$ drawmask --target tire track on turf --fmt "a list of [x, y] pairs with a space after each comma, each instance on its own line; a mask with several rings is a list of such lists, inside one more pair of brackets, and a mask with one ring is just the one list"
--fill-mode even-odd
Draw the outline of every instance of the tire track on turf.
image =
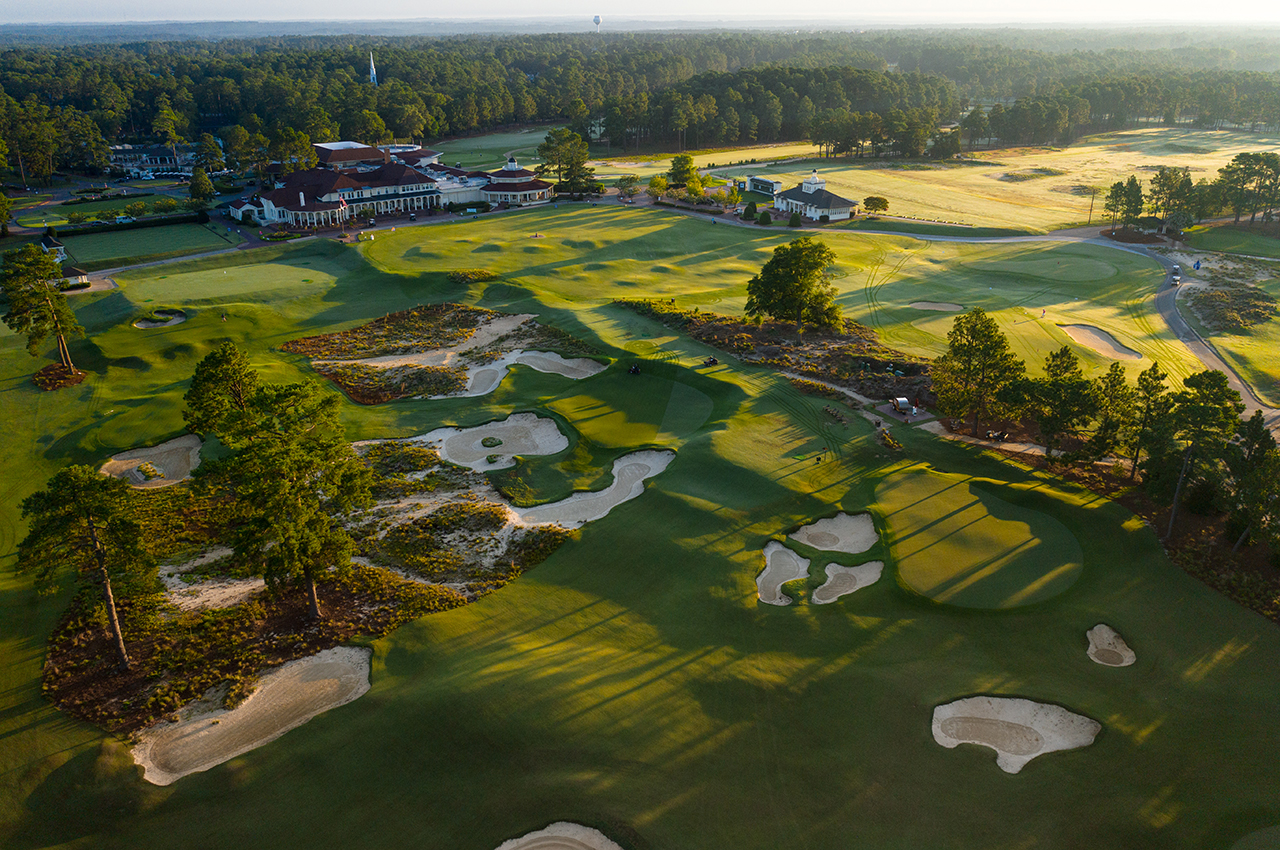
[[922, 243], [921, 247], [903, 252], [901, 257], [888, 272], [883, 272], [883, 262], [877, 264], [876, 274], [870, 275], [864, 290], [867, 301], [869, 314], [872, 326], [882, 326], [881, 314], [885, 312], [885, 308], [881, 304], [878, 293], [882, 288], [896, 279], [904, 265], [921, 251], [926, 243]]
[[748, 376], [747, 381], [757, 392], [759, 396], [765, 398], [779, 408], [802, 429], [809, 432], [822, 441], [829, 453], [838, 460], [843, 460], [843, 443], [830, 433], [827, 423], [820, 413], [807, 401], [790, 397], [784, 388], [760, 376]]

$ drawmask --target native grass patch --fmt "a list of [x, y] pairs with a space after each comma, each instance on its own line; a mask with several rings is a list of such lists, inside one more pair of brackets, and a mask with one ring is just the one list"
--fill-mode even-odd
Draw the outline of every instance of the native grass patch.
[[[810, 384], [821, 387], [821, 382], [830, 382], [870, 397], [923, 396], [929, 393], [927, 360], [882, 345], [875, 330], [848, 319], [839, 331], [831, 331], [811, 326], [798, 330], [793, 323], [773, 321], [754, 322], [745, 319], [696, 309], [686, 310], [659, 300], [633, 300], [617, 299], [615, 303], [681, 331], [703, 343], [733, 354], [745, 361], [771, 367], [790, 376], [793, 372], [807, 382], [799, 387], [808, 391]], [[827, 387], [824, 397], [847, 402], [850, 396]]]
[[[311, 357], [313, 368], [359, 404], [377, 404], [404, 398], [421, 397], [436, 398], [464, 394], [483, 394], [494, 389], [506, 371], [497, 372], [507, 361], [520, 362], [533, 358], [532, 367], [547, 371], [529, 350], [574, 356], [598, 354], [596, 349], [560, 330], [534, 321], [532, 315], [515, 315], [452, 303], [417, 306], [345, 331], [292, 340], [282, 345], [283, 350]], [[580, 378], [570, 364], [551, 364], [550, 370]]]

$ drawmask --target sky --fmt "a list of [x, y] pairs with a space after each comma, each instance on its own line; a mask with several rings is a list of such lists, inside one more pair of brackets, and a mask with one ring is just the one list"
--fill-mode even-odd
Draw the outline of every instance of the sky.
[[[417, 0], [381, 0], [372, 4], [353, 4], [347, 0], [219, 0], [215, 4], [160, 0], [116, 0], [106, 3], [83, 0], [0, 0], [0, 23], [168, 21], [350, 20], [354, 17], [373, 20], [440, 18], [461, 19], [580, 17], [587, 22], [596, 13], [604, 17], [606, 29], [610, 17], [655, 20], [667, 17], [722, 19], [727, 27], [747, 19], [776, 18], [780, 6], [772, 0], [613, 0], [538, 0], [473, 0], [463, 6], [430, 4]], [[1098, 26], [1145, 22], [1161, 26], [1201, 24], [1280, 24], [1280, 4], [1274, 0], [1237, 0], [1231, 3], [1207, 3], [1202, 0], [1002, 0], [913, 0], [906, 4], [854, 4], [846, 0], [807, 0], [802, 9], [786, 11], [790, 18], [827, 22], [834, 28], [887, 24], [926, 25], [966, 23], [999, 24], [1059, 24]]]

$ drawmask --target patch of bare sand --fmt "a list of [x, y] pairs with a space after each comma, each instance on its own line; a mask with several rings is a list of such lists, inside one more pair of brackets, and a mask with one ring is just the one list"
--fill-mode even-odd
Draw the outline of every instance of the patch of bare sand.
[[[555, 454], [568, 448], [568, 439], [561, 433], [555, 420], [530, 413], [509, 415], [505, 420], [495, 421], [471, 428], [440, 428], [409, 441], [430, 444], [436, 448], [443, 460], [478, 472], [506, 468], [514, 465], [515, 455], [546, 455]], [[484, 440], [499, 441], [497, 445], [485, 446]], [[491, 462], [490, 457], [497, 458]]]
[[1142, 354], [1122, 344], [1109, 333], [1093, 326], [1073, 324], [1074, 325], [1059, 325], [1069, 337], [1076, 343], [1092, 349], [1105, 356], [1117, 360], [1133, 360], [1142, 359]]
[[803, 526], [789, 536], [796, 541], [820, 550], [842, 552], [852, 554], [863, 552], [872, 547], [879, 539], [871, 516], [867, 513], [850, 515], [840, 512], [834, 517], [821, 519], [808, 525]]
[[1087, 654], [1095, 662], [1104, 666], [1119, 667], [1130, 666], [1136, 662], [1136, 655], [1119, 634], [1107, 624], [1098, 624], [1086, 633], [1089, 643]]
[[232, 554], [232, 549], [221, 547], [212, 550], [188, 562], [161, 570], [160, 579], [165, 588], [166, 600], [186, 612], [232, 607], [253, 597], [265, 589], [265, 581], [261, 578], [212, 578], [202, 581], [188, 583], [182, 576], [194, 569]]
[[[169, 486], [187, 478], [200, 463], [200, 450], [202, 442], [198, 435], [188, 434], [153, 447], [134, 449], [115, 455], [99, 469], [101, 473], [126, 480], [134, 488], [145, 489]], [[145, 471], [139, 468], [148, 463], [158, 476], [149, 478]]]
[[763, 549], [766, 567], [756, 578], [759, 599], [764, 603], [781, 606], [789, 605], [793, 600], [782, 592], [782, 585], [791, 581], [807, 578], [810, 561], [800, 556], [777, 541], [770, 541]]
[[604, 370], [606, 366], [587, 358], [566, 359], [555, 353], [517, 349], [491, 362], [472, 366], [467, 369], [467, 386], [462, 392], [449, 395], [431, 396], [432, 400], [450, 397], [476, 397], [489, 394], [504, 380], [512, 364], [518, 363], [529, 366], [537, 371], [557, 374], [576, 380], [588, 377]]
[[946, 312], [962, 312], [964, 309], [963, 305], [949, 302], [914, 301], [909, 303], [909, 307], [920, 310]]
[[364, 648], [338, 647], [287, 663], [263, 675], [256, 690], [235, 709], [194, 710], [176, 723], [159, 724], [142, 731], [133, 750], [134, 761], [144, 768], [144, 779], [157, 785], [168, 785], [189, 774], [208, 770], [237, 756], [264, 745], [326, 711], [360, 698], [369, 688], [371, 650]]
[[561, 501], [533, 507], [513, 509], [525, 525], [540, 524], [553, 524], [568, 528], [576, 528], [588, 522], [603, 518], [616, 506], [637, 497], [643, 493], [645, 480], [662, 472], [676, 455], [672, 451], [644, 450], [628, 454], [615, 460], [613, 466], [613, 482], [602, 491], [576, 493]]
[[160, 320], [141, 319], [133, 323], [135, 328], [144, 329], [153, 329], [173, 326], [184, 322], [188, 319], [185, 311], [176, 309], [165, 310], [161, 309], [153, 312]]
[[623, 850], [620, 846], [595, 829], [571, 822], [556, 822], [543, 829], [504, 842], [496, 850]]
[[875, 583], [882, 575], [884, 564], [880, 561], [873, 561], [853, 567], [846, 567], [833, 563], [826, 565], [827, 580], [812, 593], [811, 602], [815, 604], [827, 604], [835, 601], [839, 598]]
[[454, 366], [459, 354], [479, 348], [484, 348], [536, 317], [533, 313], [512, 315], [499, 315], [479, 324], [468, 338], [452, 346], [418, 353], [390, 355], [354, 360], [315, 360], [316, 363], [356, 364], [377, 368], [391, 368], [403, 366]]
[[997, 765], [1007, 773], [1018, 773], [1030, 760], [1047, 753], [1091, 745], [1102, 728], [1098, 722], [1056, 705], [1015, 698], [977, 696], [938, 706], [934, 710], [932, 728], [935, 741], [946, 748], [953, 748], [963, 743], [971, 743], [989, 747], [997, 752]]

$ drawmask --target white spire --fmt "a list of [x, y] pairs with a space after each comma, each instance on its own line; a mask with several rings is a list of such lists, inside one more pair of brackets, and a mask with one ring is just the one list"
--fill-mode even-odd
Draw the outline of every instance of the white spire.
[[373, 58], [373, 54], [371, 51], [370, 54], [369, 78], [372, 85], [376, 87], [378, 84], [376, 70]]

